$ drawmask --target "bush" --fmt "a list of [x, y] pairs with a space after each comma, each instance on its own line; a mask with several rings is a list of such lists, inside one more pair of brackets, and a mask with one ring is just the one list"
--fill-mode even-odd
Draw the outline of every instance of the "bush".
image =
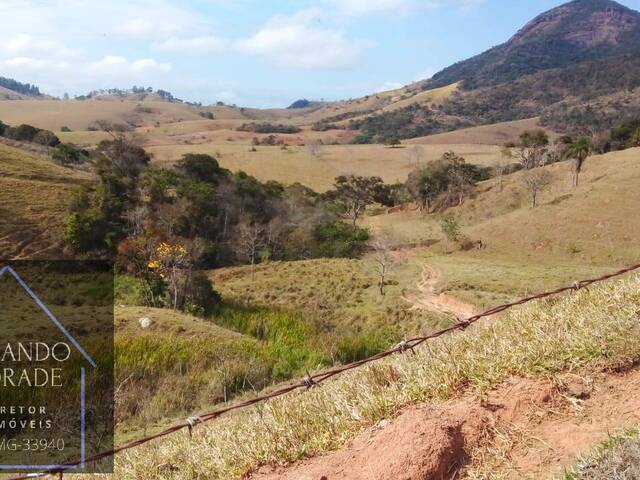
[[72, 130], [67, 126], [62, 126], [61, 128], [61, 132], [66, 132], [64, 133], [72, 132]]
[[63, 165], [78, 165], [89, 161], [90, 157], [89, 152], [83, 149], [81, 149], [70, 143], [62, 143], [58, 145], [53, 153], [52, 158], [59, 163]]
[[192, 274], [190, 280], [185, 302], [184, 310], [192, 315], [203, 316], [212, 314], [217, 308], [221, 299], [220, 295], [215, 291], [211, 282], [205, 273], [198, 271]]
[[106, 229], [100, 220], [90, 212], [75, 212], [67, 217], [64, 236], [66, 241], [76, 252], [86, 252], [103, 248], [105, 245]]
[[458, 221], [454, 216], [448, 215], [441, 220], [440, 224], [442, 231], [445, 235], [448, 241], [454, 242], [458, 240], [460, 236], [461, 231], [461, 227]]
[[47, 130], [41, 130], [33, 137], [33, 142], [45, 146], [54, 147], [61, 143], [59, 139], [53, 132]]
[[4, 136], [5, 132], [9, 127], [9, 126], [5, 124], [1, 121], [0, 122], [0, 136]]
[[314, 237], [317, 243], [317, 252], [321, 257], [350, 258], [356, 258], [363, 254], [370, 236], [368, 230], [356, 227], [355, 228], [340, 221], [335, 221], [329, 223], [319, 224], [314, 230]]
[[242, 131], [266, 134], [278, 133], [283, 134], [293, 134], [301, 132], [303, 130], [301, 128], [291, 125], [277, 124], [273, 124], [265, 122], [263, 123], [254, 123], [244, 124], [237, 128], [238, 131]]
[[12, 127], [7, 130], [6, 136], [14, 140], [21, 141], [31, 142], [38, 133], [39, 129], [30, 125], [24, 124], [17, 127]]

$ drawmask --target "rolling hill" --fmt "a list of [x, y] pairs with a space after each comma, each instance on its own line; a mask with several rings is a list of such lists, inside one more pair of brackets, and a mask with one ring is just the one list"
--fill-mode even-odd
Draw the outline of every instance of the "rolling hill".
[[88, 185], [92, 180], [90, 174], [76, 170], [67, 169], [55, 164], [46, 158], [0, 143], [0, 258], [58, 258], [63, 254], [62, 235], [69, 201], [82, 185]]

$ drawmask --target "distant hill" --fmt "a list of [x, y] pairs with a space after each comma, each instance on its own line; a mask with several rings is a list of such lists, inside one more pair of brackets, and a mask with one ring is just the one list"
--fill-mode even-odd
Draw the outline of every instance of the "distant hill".
[[559, 132], [592, 132], [606, 130], [640, 116], [640, 13], [611, 0], [575, 0], [540, 15], [527, 24], [508, 41], [477, 56], [455, 64], [418, 84], [425, 94], [450, 85], [458, 85], [457, 89], [439, 104], [421, 104], [413, 88], [406, 87], [405, 107], [391, 112], [383, 109], [363, 113], [361, 117], [351, 121], [350, 128], [359, 132], [356, 141], [367, 143], [419, 137], [475, 126], [539, 117], [544, 124]]
[[575, 0], [540, 15], [527, 24], [508, 41], [477, 56], [455, 64], [434, 75], [428, 83], [429, 89], [461, 81], [464, 89], [471, 89], [508, 82], [542, 70], [565, 67], [586, 61], [636, 52], [640, 47], [640, 13], [611, 0]]
[[286, 108], [290, 110], [310, 108], [323, 106], [326, 102], [317, 101], [313, 101], [306, 99], [298, 99]]
[[0, 77], [0, 87], [22, 95], [33, 97], [38, 97], [42, 95], [38, 87], [27, 83], [22, 83], [10, 78]]

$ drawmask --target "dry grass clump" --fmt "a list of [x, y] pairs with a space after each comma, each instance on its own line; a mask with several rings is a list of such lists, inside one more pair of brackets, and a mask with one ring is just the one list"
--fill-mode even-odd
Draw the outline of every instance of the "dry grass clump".
[[542, 302], [514, 311], [498, 321], [432, 342], [412, 355], [400, 355], [345, 375], [310, 391], [285, 397], [232, 416], [225, 417], [198, 429], [193, 440], [180, 433], [164, 441], [126, 452], [116, 458], [118, 479], [164, 479], [237, 478], [261, 464], [289, 462], [340, 447], [363, 427], [388, 416], [398, 409], [413, 402], [447, 399], [466, 389], [488, 389], [511, 375], [548, 376], [596, 363], [612, 365], [629, 362], [640, 357], [640, 323], [637, 318], [640, 305], [640, 278], [604, 284], [559, 300]]
[[579, 461], [577, 465], [569, 472], [565, 473], [563, 480], [607, 480], [611, 479], [622, 480], [634, 480], [640, 478], [640, 428], [635, 428], [621, 435], [612, 437], [604, 443], [590, 456]]

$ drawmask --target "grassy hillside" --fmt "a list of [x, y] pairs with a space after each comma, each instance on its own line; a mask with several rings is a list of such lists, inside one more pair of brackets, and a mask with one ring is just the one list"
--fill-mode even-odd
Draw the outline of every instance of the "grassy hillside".
[[[328, 145], [321, 147], [314, 157], [306, 147], [292, 146], [284, 150], [280, 147], [258, 146], [254, 152], [248, 144], [237, 144], [225, 143], [190, 145], [167, 145], [149, 146], [148, 150], [154, 155], [153, 161], [161, 165], [171, 165], [187, 153], [205, 153], [215, 156], [222, 166], [233, 171], [243, 170], [263, 181], [276, 180], [287, 184], [299, 182], [318, 191], [324, 191], [330, 188], [336, 176], [352, 174], [381, 176], [387, 183], [404, 182], [416, 163], [415, 152], [410, 148], [391, 148], [380, 145]], [[425, 145], [420, 150], [420, 160], [427, 162], [440, 158], [444, 152], [452, 149], [466, 158], [468, 162], [488, 166], [500, 159], [500, 147], [485, 145]]]
[[[559, 301], [545, 302], [515, 311], [499, 321], [433, 342], [429, 349], [419, 349], [416, 355], [397, 356], [366, 368], [349, 373], [316, 389], [297, 395], [291, 395], [246, 412], [226, 417], [198, 429], [197, 443], [179, 434], [155, 444], [135, 449], [117, 457], [116, 469], [120, 478], [150, 479], [155, 478], [192, 479], [204, 476], [211, 478], [238, 478], [261, 464], [292, 461], [338, 448], [364, 427], [389, 417], [405, 405], [420, 401], [435, 402], [458, 395], [464, 390], [485, 391], [512, 375], [551, 377], [568, 369], [575, 370], [595, 365], [619, 365], [640, 358], [638, 321], [637, 316], [639, 279], [634, 278], [595, 287]], [[166, 463], [180, 465], [178, 469], [165, 469]]]
[[[441, 145], [471, 144], [486, 145], [503, 145], [507, 143], [512, 143], [517, 144], [522, 133], [529, 130], [544, 129], [540, 124], [540, 119], [536, 117], [529, 119], [512, 121], [462, 129], [450, 132], [415, 138], [405, 141], [406, 144]], [[551, 131], [547, 131], [551, 139], [556, 135]]]
[[447, 211], [456, 217], [462, 228], [462, 234], [473, 240], [483, 240], [487, 247], [483, 250], [463, 251], [445, 241], [440, 225], [441, 215], [435, 214], [426, 216], [414, 211], [368, 217], [365, 222], [374, 232], [392, 229], [398, 245], [435, 244], [430, 248], [417, 250], [418, 259], [427, 262], [443, 274], [438, 288], [452, 292], [473, 303], [487, 304], [516, 295], [599, 273], [611, 266], [637, 261], [639, 253], [635, 240], [640, 234], [640, 220], [634, 212], [640, 200], [636, 186], [640, 178], [640, 166], [636, 160], [638, 149], [588, 158], [578, 190], [570, 187], [570, 164], [565, 162], [545, 167], [554, 178], [549, 189], [541, 193], [540, 205], [532, 210], [528, 195], [521, 182], [522, 173], [505, 177], [503, 192], [498, 191], [498, 178], [481, 183], [477, 194], [460, 206]]
[[0, 118], [6, 123], [14, 125], [25, 123], [32, 124], [37, 127], [57, 131], [66, 126], [73, 130], [87, 130], [90, 125], [99, 119], [125, 125], [152, 124], [157, 121], [165, 122], [189, 120], [194, 120], [200, 118], [197, 111], [179, 103], [159, 102], [132, 102], [112, 100], [108, 101], [90, 100], [83, 101], [35, 100], [22, 100], [18, 101], [0, 101]]
[[81, 185], [91, 182], [91, 176], [85, 173], [61, 167], [44, 158], [37, 157], [15, 148], [0, 144], [0, 253], [2, 257], [12, 258], [25, 256], [34, 257], [60, 254], [60, 243], [69, 200]]

